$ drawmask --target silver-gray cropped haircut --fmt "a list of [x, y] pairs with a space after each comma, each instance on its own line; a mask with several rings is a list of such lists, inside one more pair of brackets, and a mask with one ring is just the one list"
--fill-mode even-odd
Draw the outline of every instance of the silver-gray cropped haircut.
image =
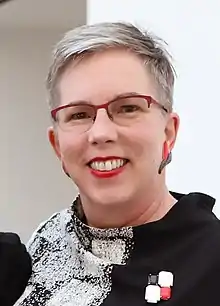
[[50, 110], [60, 105], [59, 96], [59, 92], [57, 89], [57, 85], [62, 74], [69, 64], [75, 61], [75, 63], [92, 54], [102, 51], [119, 48], [129, 50], [144, 60], [143, 62], [154, 78], [159, 91], [160, 98], [159, 102], [168, 108], [169, 111], [172, 111], [173, 99], [173, 93], [175, 77], [175, 71], [171, 62], [171, 57], [161, 40], [129, 23], [121, 22], [106, 22], [90, 25], [86, 25], [79, 27], [67, 32], [61, 40], [55, 47], [53, 54], [52, 63], [49, 70], [47, 82], [48, 99]]

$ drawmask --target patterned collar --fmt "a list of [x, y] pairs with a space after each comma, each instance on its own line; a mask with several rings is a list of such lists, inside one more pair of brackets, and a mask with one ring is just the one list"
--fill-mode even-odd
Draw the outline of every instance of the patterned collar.
[[91, 227], [86, 224], [86, 220], [84, 216], [82, 207], [80, 199], [80, 196], [78, 196], [73, 203], [70, 210], [73, 220], [73, 225], [74, 231], [78, 238], [80, 242], [85, 248], [87, 251], [91, 252], [96, 256], [103, 259], [112, 264], [125, 264], [130, 254], [130, 252], [133, 248], [133, 227], [127, 227], [108, 229], [103, 229], [95, 228]]

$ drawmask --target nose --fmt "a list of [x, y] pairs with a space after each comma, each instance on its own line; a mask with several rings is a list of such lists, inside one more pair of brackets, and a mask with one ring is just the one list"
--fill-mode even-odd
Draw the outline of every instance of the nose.
[[97, 112], [96, 118], [91, 128], [88, 132], [88, 139], [89, 143], [94, 144], [102, 144], [116, 141], [118, 137], [117, 130], [117, 128], [114, 123], [109, 117], [106, 110], [104, 109], [99, 109]]

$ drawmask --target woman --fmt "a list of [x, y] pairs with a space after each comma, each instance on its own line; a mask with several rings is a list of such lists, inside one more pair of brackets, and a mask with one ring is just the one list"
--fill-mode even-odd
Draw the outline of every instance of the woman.
[[170, 162], [179, 127], [179, 117], [173, 110], [174, 71], [168, 54], [155, 38], [127, 23], [103, 23], [78, 28], [67, 33], [56, 47], [47, 82], [50, 109], [53, 123], [48, 132], [49, 140], [62, 165], [64, 171], [78, 187], [79, 195], [74, 201], [70, 208], [55, 214], [37, 229], [29, 243], [28, 248], [33, 260], [33, 272], [25, 293], [16, 305], [59, 306], [97, 306], [162, 304], [172, 306], [219, 305], [218, 286], [220, 267], [220, 223], [212, 212], [215, 200], [209, 196], [201, 193], [180, 194], [169, 191], [166, 185], [165, 174], [165, 167]]

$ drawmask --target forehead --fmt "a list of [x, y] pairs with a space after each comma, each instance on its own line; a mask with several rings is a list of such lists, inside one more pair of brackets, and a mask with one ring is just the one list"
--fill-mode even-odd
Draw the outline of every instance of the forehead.
[[94, 54], [84, 59], [75, 66], [74, 63], [70, 64], [61, 77], [59, 85], [59, 93], [61, 101], [61, 104], [67, 104], [74, 101], [82, 100], [89, 101], [95, 104], [100, 104], [113, 98], [114, 96], [128, 92], [136, 92], [142, 94], [150, 95], [156, 98], [156, 86], [154, 86], [153, 78], [147, 70], [146, 66], [144, 66], [142, 59], [132, 53], [125, 50], [112, 50]]

